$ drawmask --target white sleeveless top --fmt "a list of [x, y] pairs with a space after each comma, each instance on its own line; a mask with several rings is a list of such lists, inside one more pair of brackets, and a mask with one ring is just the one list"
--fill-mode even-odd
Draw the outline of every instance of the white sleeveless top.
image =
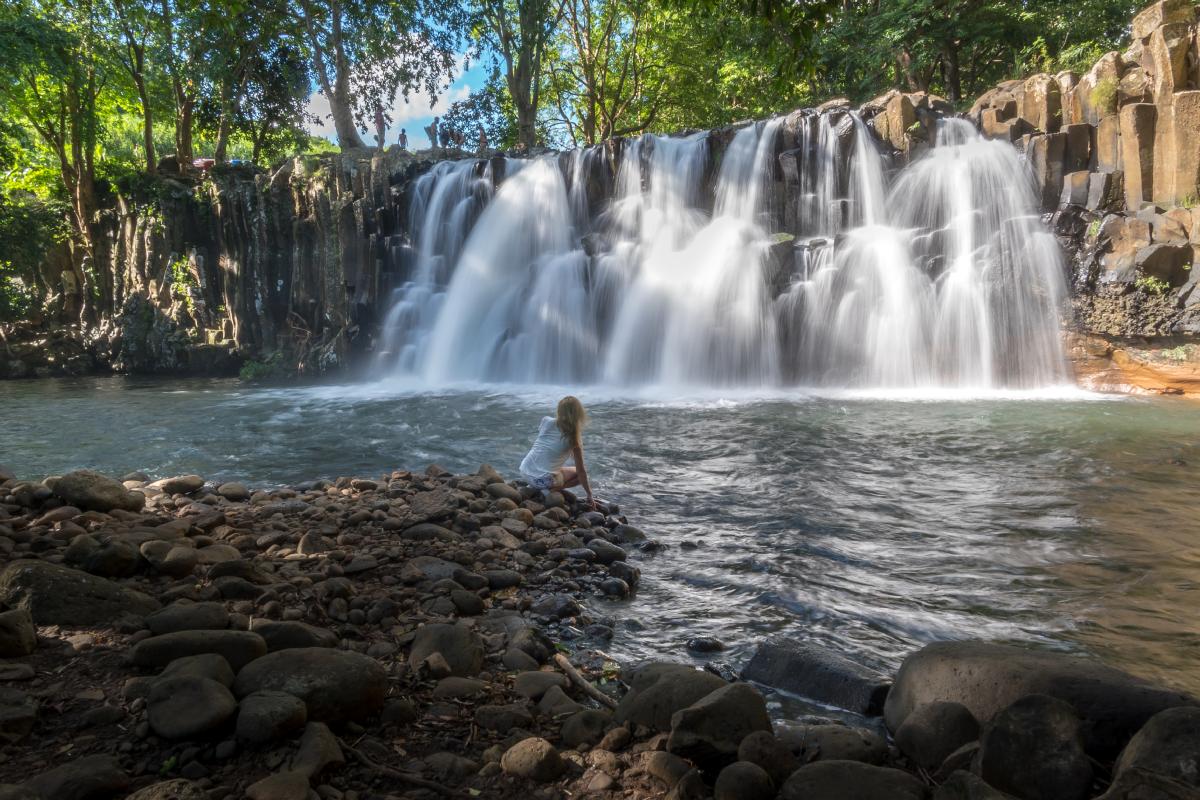
[[519, 470], [526, 479], [535, 479], [555, 472], [561, 469], [573, 449], [573, 443], [566, 439], [558, 429], [554, 417], [547, 416], [542, 418], [537, 436], [530, 450], [521, 463]]

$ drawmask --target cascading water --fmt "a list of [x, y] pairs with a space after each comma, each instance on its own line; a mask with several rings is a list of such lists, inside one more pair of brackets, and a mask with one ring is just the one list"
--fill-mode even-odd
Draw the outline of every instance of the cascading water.
[[472, 161], [440, 162], [428, 173], [418, 178], [413, 192], [409, 216], [409, 230], [416, 232], [415, 249], [408, 278], [395, 292], [392, 304], [382, 325], [377, 362], [381, 368], [409, 371], [415, 368], [417, 355], [422, 349], [426, 335], [438, 317], [443, 298], [442, 291], [457, 260], [465, 237], [490, 196], [490, 174], [476, 177], [477, 163]]
[[[782, 119], [745, 126], [716, 154], [709, 134], [674, 137], [645, 136], [622, 147], [606, 208], [596, 215], [596, 177], [610, 168], [604, 148], [578, 150], [568, 156], [505, 161], [503, 181], [493, 197], [475, 162], [443, 163], [416, 184], [413, 201], [414, 267], [385, 322], [382, 361], [433, 383], [464, 380], [724, 386], [805, 385], [899, 388], [946, 387], [978, 389], [1038, 387], [1064, 382], [1067, 372], [1059, 341], [1057, 313], [1066, 291], [1056, 242], [1040, 223], [1027, 170], [1011, 145], [983, 140], [965, 120], [943, 120], [935, 146], [899, 173], [889, 191], [886, 164], [873, 135], [858, 115], [844, 111], [805, 117], [796, 132], [799, 170], [794, 231], [779, 235], [777, 156]], [[715, 180], [706, 180], [719, 157]]]

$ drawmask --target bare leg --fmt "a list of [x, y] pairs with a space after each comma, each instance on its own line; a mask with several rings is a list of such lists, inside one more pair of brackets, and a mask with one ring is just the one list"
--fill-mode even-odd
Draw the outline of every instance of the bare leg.
[[564, 467], [561, 472], [563, 481], [561, 486], [557, 488], [564, 489], [580, 485], [579, 484], [576, 468], [570, 467]]

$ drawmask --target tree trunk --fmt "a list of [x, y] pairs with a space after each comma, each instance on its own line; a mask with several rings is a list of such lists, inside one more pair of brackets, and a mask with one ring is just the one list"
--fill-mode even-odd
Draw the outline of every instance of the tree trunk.
[[139, 76], [135, 81], [143, 113], [143, 133], [146, 169], [147, 173], [155, 173], [157, 166], [157, 162], [154, 145], [152, 111], [144, 78]]
[[191, 165], [193, 158], [192, 119], [195, 99], [184, 92], [181, 85], [177, 91], [176, 146], [176, 153], [180, 172], [184, 171]]
[[354, 120], [349, 95], [348, 82], [340, 74], [334, 84], [333, 91], [327, 94], [329, 101], [335, 129], [339, 145], [342, 149], [359, 148], [365, 147]]
[[222, 84], [221, 113], [213, 157], [217, 164], [224, 163], [232, 124], [232, 88], [229, 81], [225, 80]]
[[536, 111], [529, 102], [516, 104], [518, 135], [518, 139], [528, 150], [536, 146], [537, 142], [536, 119]]
[[944, 62], [945, 66], [945, 77], [947, 88], [948, 98], [952, 104], [957, 105], [962, 99], [960, 70], [958, 48], [956, 43], [952, 41], [947, 43]]

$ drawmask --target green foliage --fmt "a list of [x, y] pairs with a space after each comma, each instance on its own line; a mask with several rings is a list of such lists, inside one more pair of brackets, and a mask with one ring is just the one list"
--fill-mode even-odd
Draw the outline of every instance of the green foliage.
[[262, 360], [248, 360], [242, 366], [239, 372], [239, 379], [245, 382], [252, 382], [275, 379], [287, 376], [288, 372], [281, 353], [277, 352]]
[[1095, 219], [1088, 226], [1087, 234], [1089, 238], [1094, 239], [1097, 237], [1100, 231], [1102, 223], [1101, 219]]
[[1100, 112], [1104, 114], [1111, 114], [1117, 110], [1118, 81], [1112, 77], [1106, 77], [1098, 82], [1092, 90], [1089, 98], [1092, 105]]
[[1153, 276], [1140, 276], [1136, 281], [1135, 285], [1138, 289], [1148, 294], [1156, 296], [1160, 296], [1164, 295], [1170, 291], [1170, 285], [1166, 280]]
[[465, 136], [468, 149], [473, 149], [478, 139], [478, 129], [482, 125], [490, 147], [507, 148], [516, 145], [518, 138], [516, 119], [510, 100], [496, 77], [482, 89], [471, 93], [466, 99], [453, 103], [441, 118], [440, 128], [461, 133]]
[[0, 321], [12, 321], [27, 317], [38, 306], [40, 278], [38, 268], [45, 251], [65, 234], [64, 215], [61, 204], [53, 201], [43, 201], [29, 195], [0, 193]]

